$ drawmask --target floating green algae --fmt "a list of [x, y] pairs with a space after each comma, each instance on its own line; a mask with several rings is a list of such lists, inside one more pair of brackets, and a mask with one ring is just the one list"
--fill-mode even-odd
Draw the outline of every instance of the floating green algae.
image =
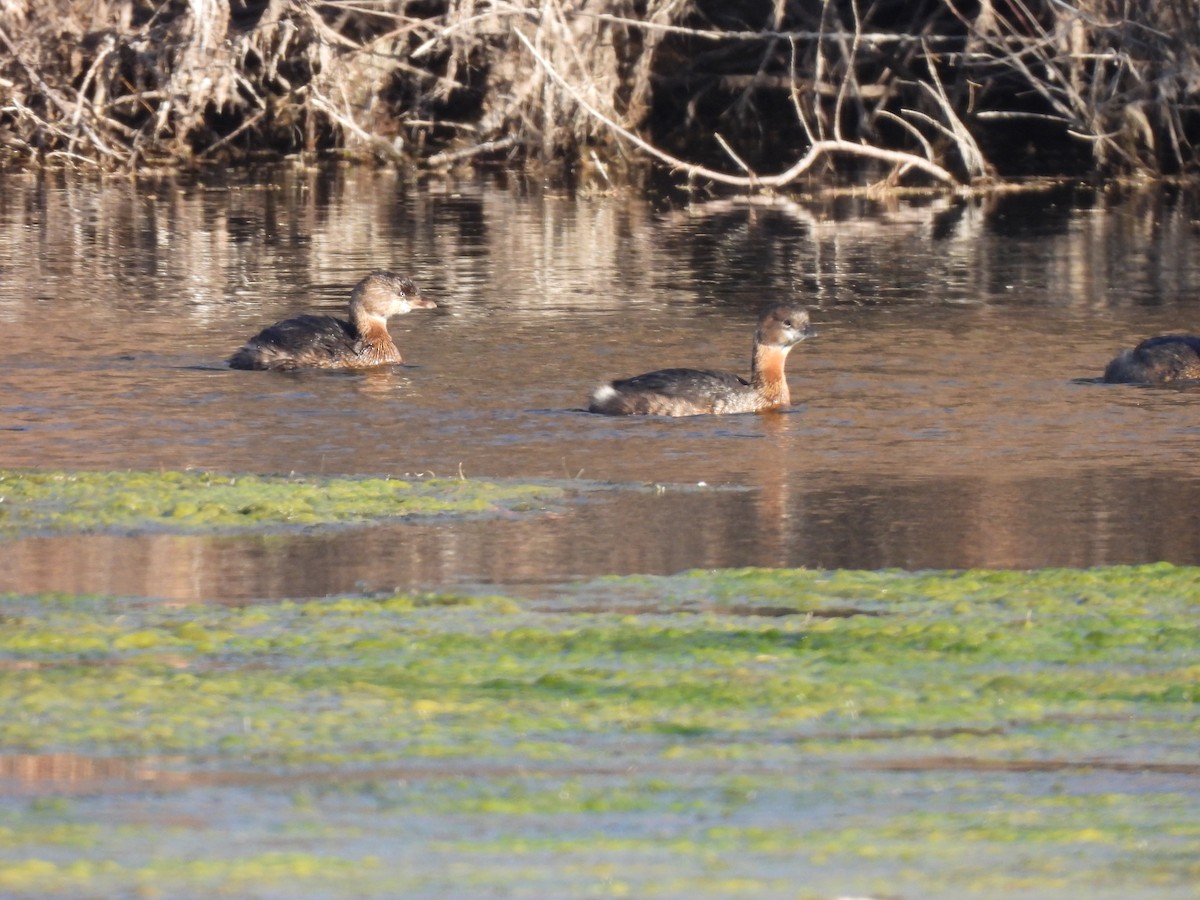
[[[290, 757], [367, 754], [366, 745], [400, 743], [408, 753], [454, 745], [463, 754], [511, 728], [526, 740], [582, 732], [664, 735], [686, 739], [720, 734], [725, 741], [764, 730], [815, 744], [852, 741], [869, 727], [911, 734], [944, 733], [948, 742], [1046, 754], [1081, 750], [1108, 721], [1130, 722], [1174, 746], [1196, 717], [1200, 695], [1200, 574], [1192, 568], [1143, 567], [1030, 573], [832, 573], [801, 571], [696, 573], [654, 580], [659, 600], [643, 614], [605, 611], [590, 592], [621, 593], [621, 581], [589, 584], [547, 605], [508, 597], [444, 594], [348, 597], [248, 606], [163, 606], [97, 598], [14, 598], [4, 603], [5, 628], [0, 631], [1, 701], [11, 713], [0, 725], [4, 746], [165, 749], [207, 753], [219, 745]], [[794, 606], [795, 615], [754, 616], [759, 599]], [[848, 605], [865, 611], [822, 618], [821, 609]], [[628, 579], [629, 590], [645, 593], [646, 579]], [[696, 597], [708, 591], [709, 607], [696, 613]], [[1170, 759], [1189, 759], [1190, 748], [1177, 747]], [[738, 614], [720, 611], [734, 597]]]
[[294, 896], [327, 890], [373, 864], [372, 860], [341, 860], [313, 854], [275, 852], [250, 857], [221, 860], [173, 860], [165, 865], [159, 860], [132, 868], [109, 861], [77, 860], [67, 863], [41, 859], [28, 859], [0, 866], [0, 889], [7, 897], [22, 894], [76, 896], [102, 896], [106, 890], [122, 896], [131, 888], [137, 896], [160, 897], [160, 885], [169, 885], [172, 896], [257, 896], [266, 887]]
[[[222, 872], [221, 827], [239, 854], [320, 847], [334, 860], [385, 859], [378, 867], [347, 871], [327, 896], [450, 895], [487, 885], [514, 895], [797, 895], [831, 895], [1186, 897], [1196, 882], [1200, 811], [1194, 801], [1200, 708], [1200, 570], [1165, 565], [1028, 572], [859, 572], [758, 569], [596, 580], [533, 599], [466, 593], [336, 597], [247, 606], [170, 606], [114, 597], [0, 597], [0, 758], [70, 755], [147, 760], [137, 784], [162, 785], [163, 818], [173, 821], [172, 780], [226, 773], [249, 780], [224, 790], [231, 818], [194, 827], [202, 853], [135, 823], [128, 836], [98, 827], [112, 811], [82, 795], [60, 810], [11, 811], [0, 823], [0, 863], [11, 860], [22, 890], [186, 892], [198, 868]], [[271, 876], [249, 868], [231, 890], [271, 896]]]
[[184, 532], [349, 524], [444, 514], [477, 514], [538, 508], [562, 499], [566, 492], [554, 486], [453, 479], [336, 478], [289, 476], [225, 475], [192, 471], [139, 472], [23, 471], [0, 469], [0, 538], [32, 533], [108, 530], [127, 531], [155, 530]]

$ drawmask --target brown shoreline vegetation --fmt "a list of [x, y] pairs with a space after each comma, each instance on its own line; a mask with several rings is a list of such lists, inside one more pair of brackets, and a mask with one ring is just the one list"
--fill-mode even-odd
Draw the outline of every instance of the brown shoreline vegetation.
[[1200, 4], [1195, 0], [973, 0], [763, 0], [735, 3], [704, 0], [12, 0], [0, 4], [0, 169], [62, 167], [125, 173], [199, 168], [290, 158], [371, 160], [410, 172], [441, 172], [484, 165], [555, 167], [617, 185], [666, 169], [681, 180], [771, 191], [869, 170], [886, 183], [959, 187], [1029, 176], [1094, 178], [1192, 176], [1200, 169]]

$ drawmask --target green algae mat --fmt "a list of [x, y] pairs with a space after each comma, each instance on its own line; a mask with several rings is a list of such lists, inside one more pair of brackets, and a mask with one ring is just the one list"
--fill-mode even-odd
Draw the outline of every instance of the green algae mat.
[[531, 509], [563, 498], [565, 491], [554, 486], [453, 479], [327, 478], [288, 476], [225, 475], [194, 471], [132, 472], [29, 471], [0, 469], [0, 538], [29, 534], [87, 531], [242, 531], [254, 529], [359, 524], [421, 516], [480, 514]]
[[564, 586], [534, 598], [465, 593], [341, 597], [236, 607], [182, 606], [110, 597], [10, 596], [0, 602], [0, 896], [270, 897], [557, 896], [1195, 897], [1200, 867], [1200, 570], [1165, 566], [1031, 572], [717, 571], [658, 578], [614, 578]]

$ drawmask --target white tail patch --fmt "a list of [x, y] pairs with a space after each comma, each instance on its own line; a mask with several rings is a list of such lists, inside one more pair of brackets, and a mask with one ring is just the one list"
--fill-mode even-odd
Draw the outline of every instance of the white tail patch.
[[605, 384], [595, 389], [591, 398], [593, 404], [598, 405], [602, 405], [618, 396], [617, 391], [613, 388], [611, 384]]

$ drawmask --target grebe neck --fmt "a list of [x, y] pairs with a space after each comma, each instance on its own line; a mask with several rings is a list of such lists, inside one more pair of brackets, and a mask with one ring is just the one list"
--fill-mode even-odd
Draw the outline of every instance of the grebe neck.
[[785, 362], [790, 349], [759, 344], [754, 347], [751, 370], [751, 384], [764, 398], [778, 405], [790, 405], [790, 394], [785, 374]]
[[392, 343], [387, 327], [387, 318], [369, 314], [360, 307], [352, 306], [350, 310], [350, 321], [358, 335], [359, 339], [369, 344]]

